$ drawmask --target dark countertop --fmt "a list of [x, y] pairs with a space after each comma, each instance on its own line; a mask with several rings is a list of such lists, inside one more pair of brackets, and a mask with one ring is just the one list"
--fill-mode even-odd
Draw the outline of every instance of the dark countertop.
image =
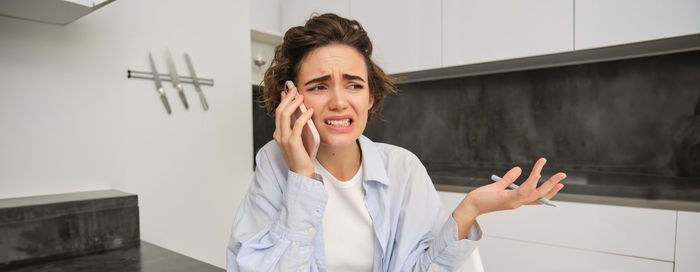
[[200, 272], [214, 271], [219, 272], [224, 271], [223, 269], [174, 252], [143, 241], [139, 245], [132, 247], [109, 251], [103, 253], [59, 260], [26, 265], [9, 269], [4, 271], [11, 272], [89, 272], [93, 271], [106, 272], [187, 272], [195, 271]]
[[51, 260], [59, 260], [138, 245], [140, 241], [138, 196], [114, 190], [99, 190], [82, 192], [0, 199], [0, 271], [4, 271], [7, 267], [11, 267]]
[[97, 191], [91, 191], [70, 193], [46, 195], [23, 197], [0, 199], [0, 209], [12, 208], [30, 206], [36, 206], [50, 204], [69, 202], [98, 200], [116, 198], [135, 197], [136, 195], [114, 190], [99, 190]]
[[[696, 178], [687, 178], [641, 175], [576, 172], [566, 172], [567, 178], [562, 182], [565, 186], [554, 199], [562, 201], [568, 201], [652, 208], [693, 211], [700, 211], [700, 181]], [[428, 170], [437, 189], [442, 191], [467, 192], [474, 188], [491, 183], [490, 176], [493, 174], [501, 176], [508, 170], [500, 169], [478, 168], [434, 168]], [[523, 173], [515, 184], [520, 184], [529, 174], [529, 169], [523, 169]], [[541, 181], [545, 181], [555, 173], [543, 171]]]
[[48, 218], [55, 218], [60, 216], [84, 212], [92, 212], [102, 210], [109, 210], [126, 207], [138, 207], [138, 199], [137, 195], [114, 190], [99, 190], [97, 191], [90, 191], [60, 194], [0, 199], [0, 222], [6, 224], [15, 222], [32, 221]]

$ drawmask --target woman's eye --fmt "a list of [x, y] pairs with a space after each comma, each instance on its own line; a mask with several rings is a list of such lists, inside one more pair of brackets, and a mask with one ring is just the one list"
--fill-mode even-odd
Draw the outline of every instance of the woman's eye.
[[357, 84], [351, 84], [350, 87], [350, 89], [362, 89], [363, 87], [363, 85]]
[[325, 89], [325, 86], [321, 85], [318, 85], [313, 87], [309, 89], [307, 90], [309, 91], [316, 91]]

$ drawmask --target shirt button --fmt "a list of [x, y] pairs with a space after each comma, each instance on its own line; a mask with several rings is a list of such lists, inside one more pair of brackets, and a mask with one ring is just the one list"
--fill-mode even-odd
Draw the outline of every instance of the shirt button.
[[432, 263], [431, 266], [432, 270], [437, 270], [439, 268], [438, 264], [434, 263]]
[[322, 264], [321, 260], [318, 260], [316, 261], [317, 265], [321, 266]]
[[300, 271], [303, 271], [304, 269], [304, 265], [301, 265], [299, 268]]
[[309, 234], [314, 234], [316, 230], [314, 229], [316, 228], [309, 228], [308, 231]]

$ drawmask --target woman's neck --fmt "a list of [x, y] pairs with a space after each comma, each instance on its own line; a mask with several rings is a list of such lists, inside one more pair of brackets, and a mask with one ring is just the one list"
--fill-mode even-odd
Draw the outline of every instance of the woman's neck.
[[357, 172], [361, 163], [361, 150], [357, 139], [354, 143], [343, 147], [332, 147], [325, 145], [322, 143], [317, 154], [316, 158], [322, 166], [336, 178], [339, 180], [344, 181], [350, 180]]

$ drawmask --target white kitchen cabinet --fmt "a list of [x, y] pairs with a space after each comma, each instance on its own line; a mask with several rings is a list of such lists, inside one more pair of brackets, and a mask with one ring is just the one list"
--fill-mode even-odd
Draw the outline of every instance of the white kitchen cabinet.
[[[478, 243], [484, 270], [490, 272], [509, 272], [513, 271], [526, 272], [605, 272], [618, 271], [641, 272], [673, 272], [673, 261], [660, 261], [622, 255], [608, 254], [600, 252], [564, 247], [553, 246], [545, 244], [531, 243], [515, 240], [486, 236]], [[512, 225], [516, 229], [519, 225]]]
[[[373, 59], [389, 74], [426, 71], [426, 78], [441, 78], [434, 71], [449, 71], [437, 69], [516, 59], [638, 42], [700, 33], [700, 0], [675, 0], [665, 1], [643, 0], [548, 0], [530, 1], [508, 0], [444, 0], [440, 1], [400, 0], [373, 1], [367, 0], [286, 0], [281, 2], [281, 33], [284, 34], [289, 27], [303, 24], [313, 12], [321, 13], [333, 12], [345, 17], [356, 19], [367, 29], [374, 46]], [[513, 70], [528, 63], [519, 63], [507, 64], [504, 70]], [[677, 49], [656, 48], [660, 53]], [[575, 59], [573, 63], [587, 61], [586, 59]], [[617, 56], [609, 56], [604, 59], [615, 59]], [[547, 66], [546, 62], [533, 66]]]
[[530, 1], [508, 0], [443, 0], [442, 15], [442, 46], [443, 66], [455, 66], [547, 54], [569, 51], [573, 50], [573, 0], [550, 0]]
[[281, 8], [282, 36], [291, 27], [303, 25], [311, 16], [315, 12], [320, 14], [329, 12], [338, 14], [340, 16], [349, 17], [350, 11], [350, 0], [281, 0]]
[[261, 32], [263, 32], [280, 36], [281, 28], [280, 0], [250, 0], [250, 19], [251, 29]]
[[674, 255], [676, 212], [671, 210], [665, 210], [601, 205], [567, 202], [557, 202], [558, 207], [554, 208], [545, 206], [525, 206], [515, 210], [486, 214], [481, 217], [481, 223], [490, 235], [507, 238], [558, 245], [605, 252], [670, 261], [674, 261]]
[[[675, 235], [676, 231], [676, 211], [655, 209], [602, 205], [557, 201], [558, 207], [538, 206], [524, 206], [516, 210], [495, 212], [483, 215], [478, 218], [486, 236], [518, 240], [535, 244], [546, 244], [554, 246], [568, 247], [613, 254], [632, 256], [674, 262]], [[439, 192], [443, 204], [448, 209], [453, 209], [466, 194], [446, 192]]]
[[390, 74], [437, 68], [441, 68], [441, 7], [439, 1], [410, 0], [390, 0], [384, 1], [362, 0], [353, 0], [350, 5], [350, 16], [359, 21], [368, 33], [373, 43], [373, 59], [385, 72]]
[[679, 211], [678, 214], [676, 245], [676, 260], [675, 272], [692, 272], [700, 270], [700, 213], [694, 212], [687, 212]]
[[368, 32], [373, 44], [373, 60], [388, 73], [396, 73], [437, 68], [441, 67], [441, 10], [439, 2], [415, 0], [406, 1], [394, 0], [387, 1], [347, 0], [320, 1], [315, 0], [282, 1], [282, 29], [283, 33], [290, 27], [303, 24], [313, 12], [323, 13], [328, 12], [333, 12], [341, 16], [358, 20]]
[[114, 1], [115, 0], [73, 0], [69, 1], [65, 0], [4, 0], [0, 2], [0, 16], [5, 16], [13, 18], [45, 23], [61, 25], [66, 25], [99, 9]]
[[671, 0], [667, 1], [647, 0], [576, 0], [575, 5], [575, 49], [578, 50], [637, 42], [700, 33], [700, 0]]

